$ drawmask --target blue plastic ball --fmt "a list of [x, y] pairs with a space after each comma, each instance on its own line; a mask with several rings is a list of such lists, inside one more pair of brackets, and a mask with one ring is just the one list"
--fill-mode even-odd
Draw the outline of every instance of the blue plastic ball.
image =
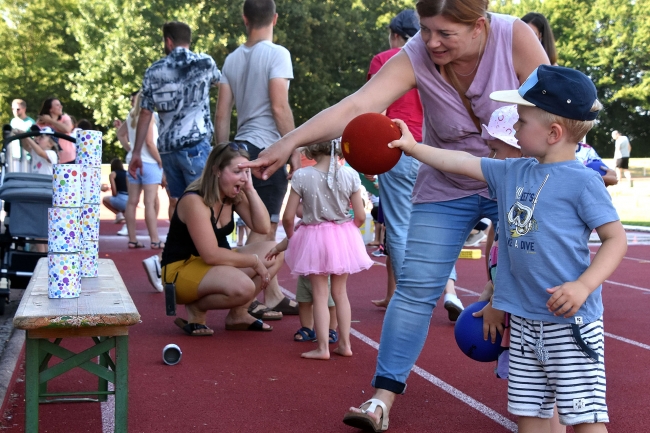
[[489, 362], [496, 361], [500, 353], [501, 335], [497, 334], [496, 342], [493, 344], [490, 338], [486, 341], [483, 337], [483, 317], [474, 317], [472, 313], [479, 311], [487, 305], [487, 301], [480, 301], [467, 306], [462, 312], [455, 323], [454, 333], [457, 344], [463, 353], [472, 359], [481, 362]]
[[605, 170], [601, 169], [602, 166], [606, 166], [606, 164], [604, 164], [602, 160], [596, 159], [598, 160], [593, 160], [589, 162], [586, 166], [596, 171], [603, 176], [607, 173]]

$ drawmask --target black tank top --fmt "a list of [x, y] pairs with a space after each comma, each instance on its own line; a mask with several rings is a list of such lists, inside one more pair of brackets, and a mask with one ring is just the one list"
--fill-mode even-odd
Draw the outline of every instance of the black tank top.
[[[186, 224], [180, 220], [175, 209], [170, 224], [170, 226], [163, 252], [161, 264], [162, 266], [179, 261], [183, 261], [189, 259], [191, 255], [200, 256], [190, 235]], [[223, 227], [217, 228], [217, 222], [220, 216], [223, 205], [215, 219], [213, 208], [210, 208], [211, 216], [211, 221], [216, 239], [220, 248], [231, 249], [227, 238], [233, 231], [235, 226], [233, 217], [234, 209], [231, 213], [231, 217], [230, 222]], [[188, 194], [198, 194], [195, 192], [187, 192], [179, 199], [178, 203]]]
[[116, 175], [115, 180], [116, 188], [118, 193], [123, 193], [128, 194], [128, 190], [126, 173], [128, 173], [124, 170], [119, 170], [115, 171]]

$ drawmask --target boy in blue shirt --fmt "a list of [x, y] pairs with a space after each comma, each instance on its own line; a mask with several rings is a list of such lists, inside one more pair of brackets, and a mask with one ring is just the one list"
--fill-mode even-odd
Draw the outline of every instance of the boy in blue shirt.
[[[626, 235], [599, 174], [575, 160], [576, 143], [591, 129], [602, 105], [597, 99], [595, 86], [587, 76], [573, 69], [543, 65], [538, 67], [518, 90], [494, 92], [490, 96], [494, 100], [518, 105], [519, 120], [515, 125], [515, 135], [523, 153], [531, 158], [497, 160], [476, 157], [463, 152], [439, 149], [416, 143], [403, 122], [396, 120], [402, 131], [402, 138], [389, 144], [438, 169], [486, 181], [492, 197], [498, 199], [500, 247], [498, 255], [499, 266], [493, 299], [483, 312], [485, 335], [495, 339], [497, 331], [502, 333], [504, 311], [511, 314], [510, 368], [508, 382], [508, 411], [518, 416], [519, 432], [544, 432], [557, 401], [560, 422], [581, 432], [606, 432], [605, 423], [609, 421], [605, 397], [604, 346], [602, 284], [618, 266], [627, 249]], [[603, 244], [591, 262], [587, 239], [595, 228]]]

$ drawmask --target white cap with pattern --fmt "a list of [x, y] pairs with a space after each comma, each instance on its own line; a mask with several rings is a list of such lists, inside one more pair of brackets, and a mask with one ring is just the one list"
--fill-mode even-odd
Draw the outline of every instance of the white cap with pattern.
[[514, 125], [518, 120], [517, 105], [507, 105], [499, 108], [492, 113], [489, 123], [489, 125], [482, 124], [482, 138], [487, 140], [494, 139], [498, 139], [515, 148], [520, 149], [518, 142], [514, 135], [515, 134]]

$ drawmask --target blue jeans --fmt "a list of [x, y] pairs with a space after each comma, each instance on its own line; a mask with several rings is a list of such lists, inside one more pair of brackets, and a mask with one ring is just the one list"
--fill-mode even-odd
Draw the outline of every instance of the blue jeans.
[[[415, 158], [402, 154], [400, 160], [390, 171], [379, 175], [379, 193], [381, 208], [386, 229], [385, 241], [395, 276], [395, 280], [398, 281], [403, 265], [408, 230], [412, 207], [411, 198], [420, 164]], [[457, 278], [455, 266], [448, 277], [455, 281]]]
[[411, 197], [420, 164], [415, 158], [403, 154], [397, 164], [389, 171], [379, 176], [379, 193], [381, 208], [384, 215], [386, 230], [386, 241], [395, 276], [398, 282], [404, 259], [404, 253], [406, 246], [406, 240], [412, 206]]
[[479, 220], [484, 217], [497, 221], [497, 202], [477, 195], [444, 202], [419, 204], [413, 205], [407, 238], [404, 262], [396, 291], [389, 304], [384, 320], [373, 386], [399, 394], [403, 393], [406, 387], [406, 380], [421, 351], [426, 339], [433, 310], [446, 285], [447, 280], [468, 235]]
[[166, 176], [169, 193], [172, 198], [180, 198], [188, 185], [201, 176], [204, 167], [212, 148], [210, 139], [206, 139], [191, 147], [168, 152], [164, 152], [160, 154], [163, 165], [163, 169]]

